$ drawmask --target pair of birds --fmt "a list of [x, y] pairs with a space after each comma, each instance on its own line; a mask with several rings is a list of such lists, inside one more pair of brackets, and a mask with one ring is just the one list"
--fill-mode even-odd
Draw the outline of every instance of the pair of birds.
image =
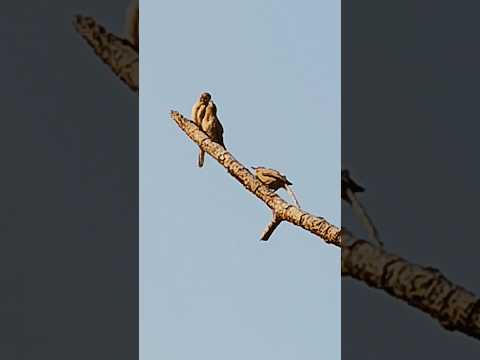
[[[223, 137], [224, 130], [217, 116], [217, 107], [211, 98], [211, 94], [204, 92], [200, 96], [196, 103], [192, 106], [192, 120], [200, 129], [208, 135], [210, 139], [225, 148]], [[200, 148], [198, 160], [198, 166], [203, 167], [205, 156], [205, 152]]]
[[[217, 107], [211, 98], [211, 94], [207, 92], [203, 92], [192, 108], [192, 120], [200, 129], [208, 135], [211, 140], [217, 143], [226, 149], [223, 138], [223, 134], [224, 130], [217, 116]], [[273, 169], [262, 167], [252, 167], [255, 172], [256, 178], [263, 184], [273, 191], [276, 191], [281, 188], [285, 189], [292, 198], [299, 209], [300, 205], [294, 193], [290, 187], [292, 184], [285, 176], [278, 171]], [[198, 166], [203, 168], [205, 156], [205, 153], [201, 148], [200, 150], [198, 160]]]

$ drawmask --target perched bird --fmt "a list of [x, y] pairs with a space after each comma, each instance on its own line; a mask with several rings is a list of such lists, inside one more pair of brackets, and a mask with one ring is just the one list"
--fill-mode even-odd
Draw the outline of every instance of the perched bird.
[[[225, 148], [223, 138], [223, 134], [224, 130], [218, 118], [217, 113], [217, 108], [214, 102], [210, 100], [205, 110], [205, 114], [202, 119], [201, 124], [201, 130], [205, 132], [210, 138], [213, 141]], [[198, 166], [202, 167], [204, 163], [205, 153], [203, 150], [200, 150], [198, 161]]]
[[292, 197], [295, 202], [297, 207], [300, 208], [300, 205], [294, 193], [289, 186], [293, 184], [288, 179], [278, 171], [273, 169], [262, 167], [252, 167], [253, 170], [255, 170], [255, 174], [257, 179], [271, 190], [276, 191], [281, 188], [285, 189], [290, 196]]
[[205, 111], [208, 104], [211, 98], [211, 95], [207, 92], [202, 92], [204, 93], [200, 94], [199, 98], [195, 103], [192, 108], [191, 117], [193, 122], [200, 128], [201, 128], [201, 122], [205, 114]]
[[350, 171], [345, 169], [341, 171], [341, 198], [345, 201], [351, 205], [353, 203], [349, 195], [348, 197], [348, 190], [349, 190], [353, 193], [358, 193], [363, 192], [366, 190], [364, 188], [357, 183], [350, 177]]
[[[202, 92], [199, 97], [195, 103], [192, 108], [191, 114], [191, 118], [194, 123], [201, 129], [201, 124], [204, 117], [206, 108], [211, 98], [211, 95], [207, 92]], [[202, 151], [201, 148], [199, 146], [199, 152], [201, 155]]]

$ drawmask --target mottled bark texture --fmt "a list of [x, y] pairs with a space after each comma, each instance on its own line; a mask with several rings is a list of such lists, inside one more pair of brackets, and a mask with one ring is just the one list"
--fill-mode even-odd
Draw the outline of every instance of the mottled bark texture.
[[256, 178], [252, 173], [221, 146], [214, 142], [191, 121], [175, 111], [171, 111], [171, 117], [185, 133], [207, 153], [215, 159], [236, 179], [249, 191], [265, 203], [274, 212], [276, 217], [282, 221], [286, 221], [298, 226], [312, 233], [321, 238], [328, 243], [340, 246], [341, 242], [340, 229], [327, 222], [324, 218], [310, 214], [288, 203], [260, 182]]
[[358, 239], [347, 245], [344, 241], [342, 249], [342, 276], [350, 277], [364, 282], [371, 287], [382, 289], [391, 295], [427, 313], [439, 321], [446, 330], [459, 331], [480, 340], [480, 299], [472, 293], [461, 287], [454, 284], [450, 281], [436, 269], [413, 264], [395, 255], [386, 253], [383, 249], [366, 241]]
[[282, 220], [275, 215], [275, 212], [273, 212], [272, 219], [271, 221], [267, 226], [261, 236], [261, 240], [265, 241], [269, 240], [270, 237], [278, 226], [279, 226], [282, 221]]
[[135, 92], [138, 92], [139, 56], [138, 52], [134, 45], [129, 40], [121, 38], [113, 34], [106, 31], [104, 27], [98, 24], [93, 18], [80, 15], [76, 15], [73, 21], [73, 25], [75, 29], [87, 42], [104, 63], [108, 65], [115, 74]]
[[347, 188], [345, 191], [345, 195], [348, 199], [348, 201], [357, 215], [364, 224], [366, 228], [369, 235], [369, 240], [374, 241], [383, 247], [383, 243], [380, 239], [378, 232], [373, 222], [365, 209], [357, 198], [355, 194], [351, 189]]

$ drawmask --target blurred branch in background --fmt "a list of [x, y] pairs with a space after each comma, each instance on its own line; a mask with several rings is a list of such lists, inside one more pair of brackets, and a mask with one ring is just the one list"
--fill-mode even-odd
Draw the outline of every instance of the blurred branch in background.
[[379, 237], [378, 232], [374, 224], [365, 208], [357, 198], [356, 193], [361, 193], [366, 190], [351, 178], [349, 170], [343, 169], [341, 173], [341, 198], [349, 204], [363, 223], [369, 235], [369, 240], [377, 242], [381, 246], [383, 247], [383, 244]]
[[[469, 291], [449, 281], [439, 270], [410, 263], [399, 256], [387, 253], [382, 247], [358, 238], [344, 229], [342, 252], [342, 276], [349, 277], [364, 282], [369, 286], [380, 289], [437, 319], [446, 330], [459, 331], [480, 340], [480, 299]], [[373, 224], [363, 207], [363, 212], [356, 211], [350, 197], [341, 197], [354, 208], [355, 214], [360, 217], [368, 231], [372, 233]], [[365, 189], [354, 182], [348, 181], [342, 177], [342, 195], [357, 192], [364, 192]], [[350, 175], [342, 171], [342, 175]], [[369, 221], [364, 221], [366, 215]]]
[[139, 89], [138, 81], [139, 81], [139, 14], [138, 2], [134, 1], [127, 11], [126, 31], [127, 35], [126, 39], [120, 37], [109, 32], [93, 18], [88, 16], [76, 15], [73, 21], [73, 25], [76, 31], [82, 36], [104, 63], [108, 65], [111, 69], [122, 81], [128, 85], [131, 90], [138, 93]]

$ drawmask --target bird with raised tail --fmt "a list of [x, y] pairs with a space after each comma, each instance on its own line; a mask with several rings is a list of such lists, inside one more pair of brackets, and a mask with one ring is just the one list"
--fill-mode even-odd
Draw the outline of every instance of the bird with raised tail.
[[273, 169], [262, 167], [252, 167], [253, 170], [255, 170], [255, 175], [257, 179], [271, 190], [276, 191], [281, 188], [285, 189], [292, 198], [299, 209], [300, 205], [293, 191], [290, 187], [290, 185], [294, 185], [286, 178], [287, 177], [278, 171]]

